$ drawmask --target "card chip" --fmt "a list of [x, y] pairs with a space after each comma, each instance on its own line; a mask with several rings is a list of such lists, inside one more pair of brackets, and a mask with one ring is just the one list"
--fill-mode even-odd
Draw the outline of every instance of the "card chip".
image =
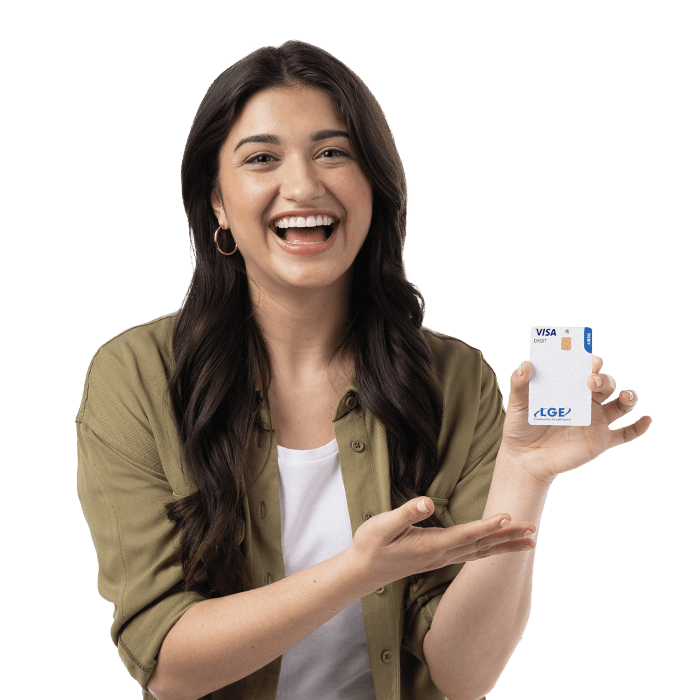
[[562, 337], [561, 342], [561, 349], [564, 350], [571, 350], [571, 338], [569, 337]]

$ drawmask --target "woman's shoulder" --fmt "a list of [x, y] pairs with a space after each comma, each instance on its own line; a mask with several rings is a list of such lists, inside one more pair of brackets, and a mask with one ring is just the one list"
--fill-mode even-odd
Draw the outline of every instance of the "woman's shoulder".
[[76, 418], [78, 422], [84, 420], [92, 413], [101, 413], [103, 408], [117, 403], [129, 407], [143, 404], [147, 397], [161, 397], [167, 388], [167, 377], [172, 366], [172, 335], [176, 312], [174, 312], [124, 330], [102, 344], [95, 352], [87, 370], [80, 409]]
[[465, 431], [463, 435], [469, 435], [469, 453], [475, 454], [484, 447], [492, 445], [495, 440], [501, 434], [505, 413], [503, 406], [503, 397], [494, 371], [484, 358], [480, 350], [455, 337], [424, 328], [425, 336], [431, 349], [434, 374], [441, 388], [445, 402], [445, 412], [443, 424], [448, 426], [460, 424]]
[[157, 357], [168, 359], [172, 357], [172, 334], [177, 311], [143, 323], [139, 324], [122, 331], [105, 342], [96, 351], [93, 359], [99, 355], [116, 357], [131, 356], [147, 361]]
[[481, 377], [484, 372], [493, 371], [485, 360], [481, 351], [475, 347], [458, 338], [424, 327], [422, 329], [431, 351], [433, 367], [440, 377], [445, 377], [446, 380], [470, 377]]

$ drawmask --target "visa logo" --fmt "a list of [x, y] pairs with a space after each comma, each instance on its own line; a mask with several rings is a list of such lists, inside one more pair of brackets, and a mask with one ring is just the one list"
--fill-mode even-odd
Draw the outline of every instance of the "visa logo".
[[548, 329], [542, 328], [544, 329], [536, 329], [537, 335], [540, 336], [556, 336], [556, 329]]
[[545, 409], [544, 407], [537, 411], [534, 415], [534, 417], [564, 417], [570, 413], [572, 409], [570, 408], [549, 408]]

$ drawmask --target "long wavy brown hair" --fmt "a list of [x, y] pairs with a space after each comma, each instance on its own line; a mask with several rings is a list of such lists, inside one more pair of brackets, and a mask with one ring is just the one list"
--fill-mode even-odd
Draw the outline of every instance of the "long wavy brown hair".
[[[354, 262], [349, 326], [333, 357], [348, 353], [354, 358], [359, 404], [382, 422], [386, 429], [391, 469], [391, 500], [393, 509], [425, 492], [438, 472], [437, 447], [443, 414], [443, 398], [431, 370], [431, 353], [422, 329], [425, 302], [419, 290], [406, 279], [402, 256], [406, 230], [407, 189], [403, 166], [381, 107], [360, 78], [341, 62], [322, 49], [300, 41], [288, 41], [279, 47], [259, 48], [223, 72], [210, 87], [198, 109], [185, 148], [182, 165], [182, 189], [196, 265], [184, 303], [176, 318], [172, 340], [174, 363], [168, 386], [188, 471], [197, 491], [165, 506], [181, 537], [176, 557], [185, 569], [181, 587], [213, 598], [254, 588], [237, 536], [244, 526], [245, 462], [250, 439], [264, 439], [254, 421], [257, 409], [256, 378], [261, 377], [263, 399], [267, 404], [271, 377], [269, 356], [251, 304], [245, 261], [240, 254], [225, 256], [216, 251], [212, 236], [219, 224], [210, 203], [210, 192], [218, 186], [219, 152], [247, 98], [264, 89], [301, 84], [321, 88], [332, 97], [346, 125], [357, 158], [373, 189], [373, 212], [368, 235]], [[228, 230], [218, 243], [225, 251], [234, 248]], [[434, 514], [418, 526], [444, 527]]]

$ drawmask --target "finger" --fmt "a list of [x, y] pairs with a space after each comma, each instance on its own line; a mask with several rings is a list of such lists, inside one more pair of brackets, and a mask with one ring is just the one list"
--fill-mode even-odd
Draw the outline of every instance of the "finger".
[[592, 358], [592, 373], [599, 373], [603, 365], [603, 361], [600, 357], [593, 355]]
[[525, 361], [511, 374], [511, 388], [508, 409], [509, 411], [528, 410], [529, 394], [529, 382], [531, 370], [531, 362]]
[[456, 526], [448, 529], [454, 530], [454, 537], [451, 542], [451, 547], [462, 547], [466, 545], [473, 545], [481, 539], [510, 525], [511, 522], [510, 515], [506, 513], [499, 513], [488, 518], [467, 523], [459, 527]]
[[434, 512], [434, 504], [430, 498], [424, 496], [413, 499], [405, 504], [402, 513], [405, 519], [411, 523], [426, 519]]
[[610, 375], [605, 374], [593, 373], [587, 377], [587, 386], [592, 392], [592, 400], [599, 404], [600, 404], [605, 400], [615, 391], [616, 385], [614, 378]]
[[[621, 391], [617, 399], [603, 406], [603, 409], [606, 422], [610, 425], [619, 420], [635, 409], [639, 400], [639, 395], [632, 389], [626, 389]], [[613, 438], [613, 447], [627, 443], [640, 437], [648, 430], [651, 423], [651, 416], [642, 416], [633, 423], [622, 428], [617, 428], [611, 431]]]
[[619, 393], [616, 399], [602, 406], [605, 422], [609, 425], [619, 420], [635, 409], [639, 398], [637, 392], [631, 389], [626, 389]]
[[457, 558], [451, 563], [457, 563], [470, 561], [474, 561], [499, 554], [507, 554], [511, 552], [518, 552], [531, 551], [535, 548], [536, 544], [535, 540], [528, 537], [522, 537], [520, 532], [512, 532], [509, 537], [505, 538], [501, 536], [497, 539], [482, 540], [469, 546], [461, 547], [461, 550], [453, 550]]
[[477, 541], [474, 545], [477, 549], [482, 550], [493, 548], [495, 546], [517, 540], [522, 540], [532, 538], [537, 527], [533, 523], [526, 521], [520, 522], [508, 525], [501, 530], [486, 536]]
[[[434, 510], [434, 505], [431, 499], [426, 496], [420, 496], [405, 503], [401, 506], [387, 513], [382, 513], [377, 516], [379, 522], [377, 525], [382, 535], [392, 541], [400, 537], [406, 528], [430, 517]], [[424, 513], [419, 507], [420, 502], [424, 502], [429, 512]]]
[[[531, 539], [536, 529], [535, 524], [526, 519], [513, 523], [507, 520], [502, 528], [503, 517], [510, 518], [508, 514], [501, 513], [485, 520], [477, 520], [462, 526], [463, 533], [456, 547], [448, 547], [450, 563], [457, 564], [484, 558], [499, 554], [524, 551], [525, 545], [529, 549], [535, 549], [535, 540]], [[500, 528], [493, 532], [494, 527]]]
[[525, 551], [532, 551], [536, 546], [536, 541], [531, 538], [522, 538], [497, 545], [488, 550], [486, 556], [490, 556], [496, 554]]
[[613, 442], [613, 446], [629, 442], [644, 434], [648, 429], [651, 424], [652, 420], [650, 416], [644, 416], [631, 425], [611, 432]]
[[456, 538], [452, 542], [452, 546], [447, 549], [470, 547], [475, 551], [481, 549], [486, 549], [500, 543], [514, 539], [532, 535], [536, 529], [535, 525], [528, 521], [521, 521], [513, 523], [506, 519], [501, 515], [493, 516], [495, 520], [495, 531], [493, 524], [487, 525], [492, 518], [467, 524], [461, 528], [455, 528], [458, 530]]

